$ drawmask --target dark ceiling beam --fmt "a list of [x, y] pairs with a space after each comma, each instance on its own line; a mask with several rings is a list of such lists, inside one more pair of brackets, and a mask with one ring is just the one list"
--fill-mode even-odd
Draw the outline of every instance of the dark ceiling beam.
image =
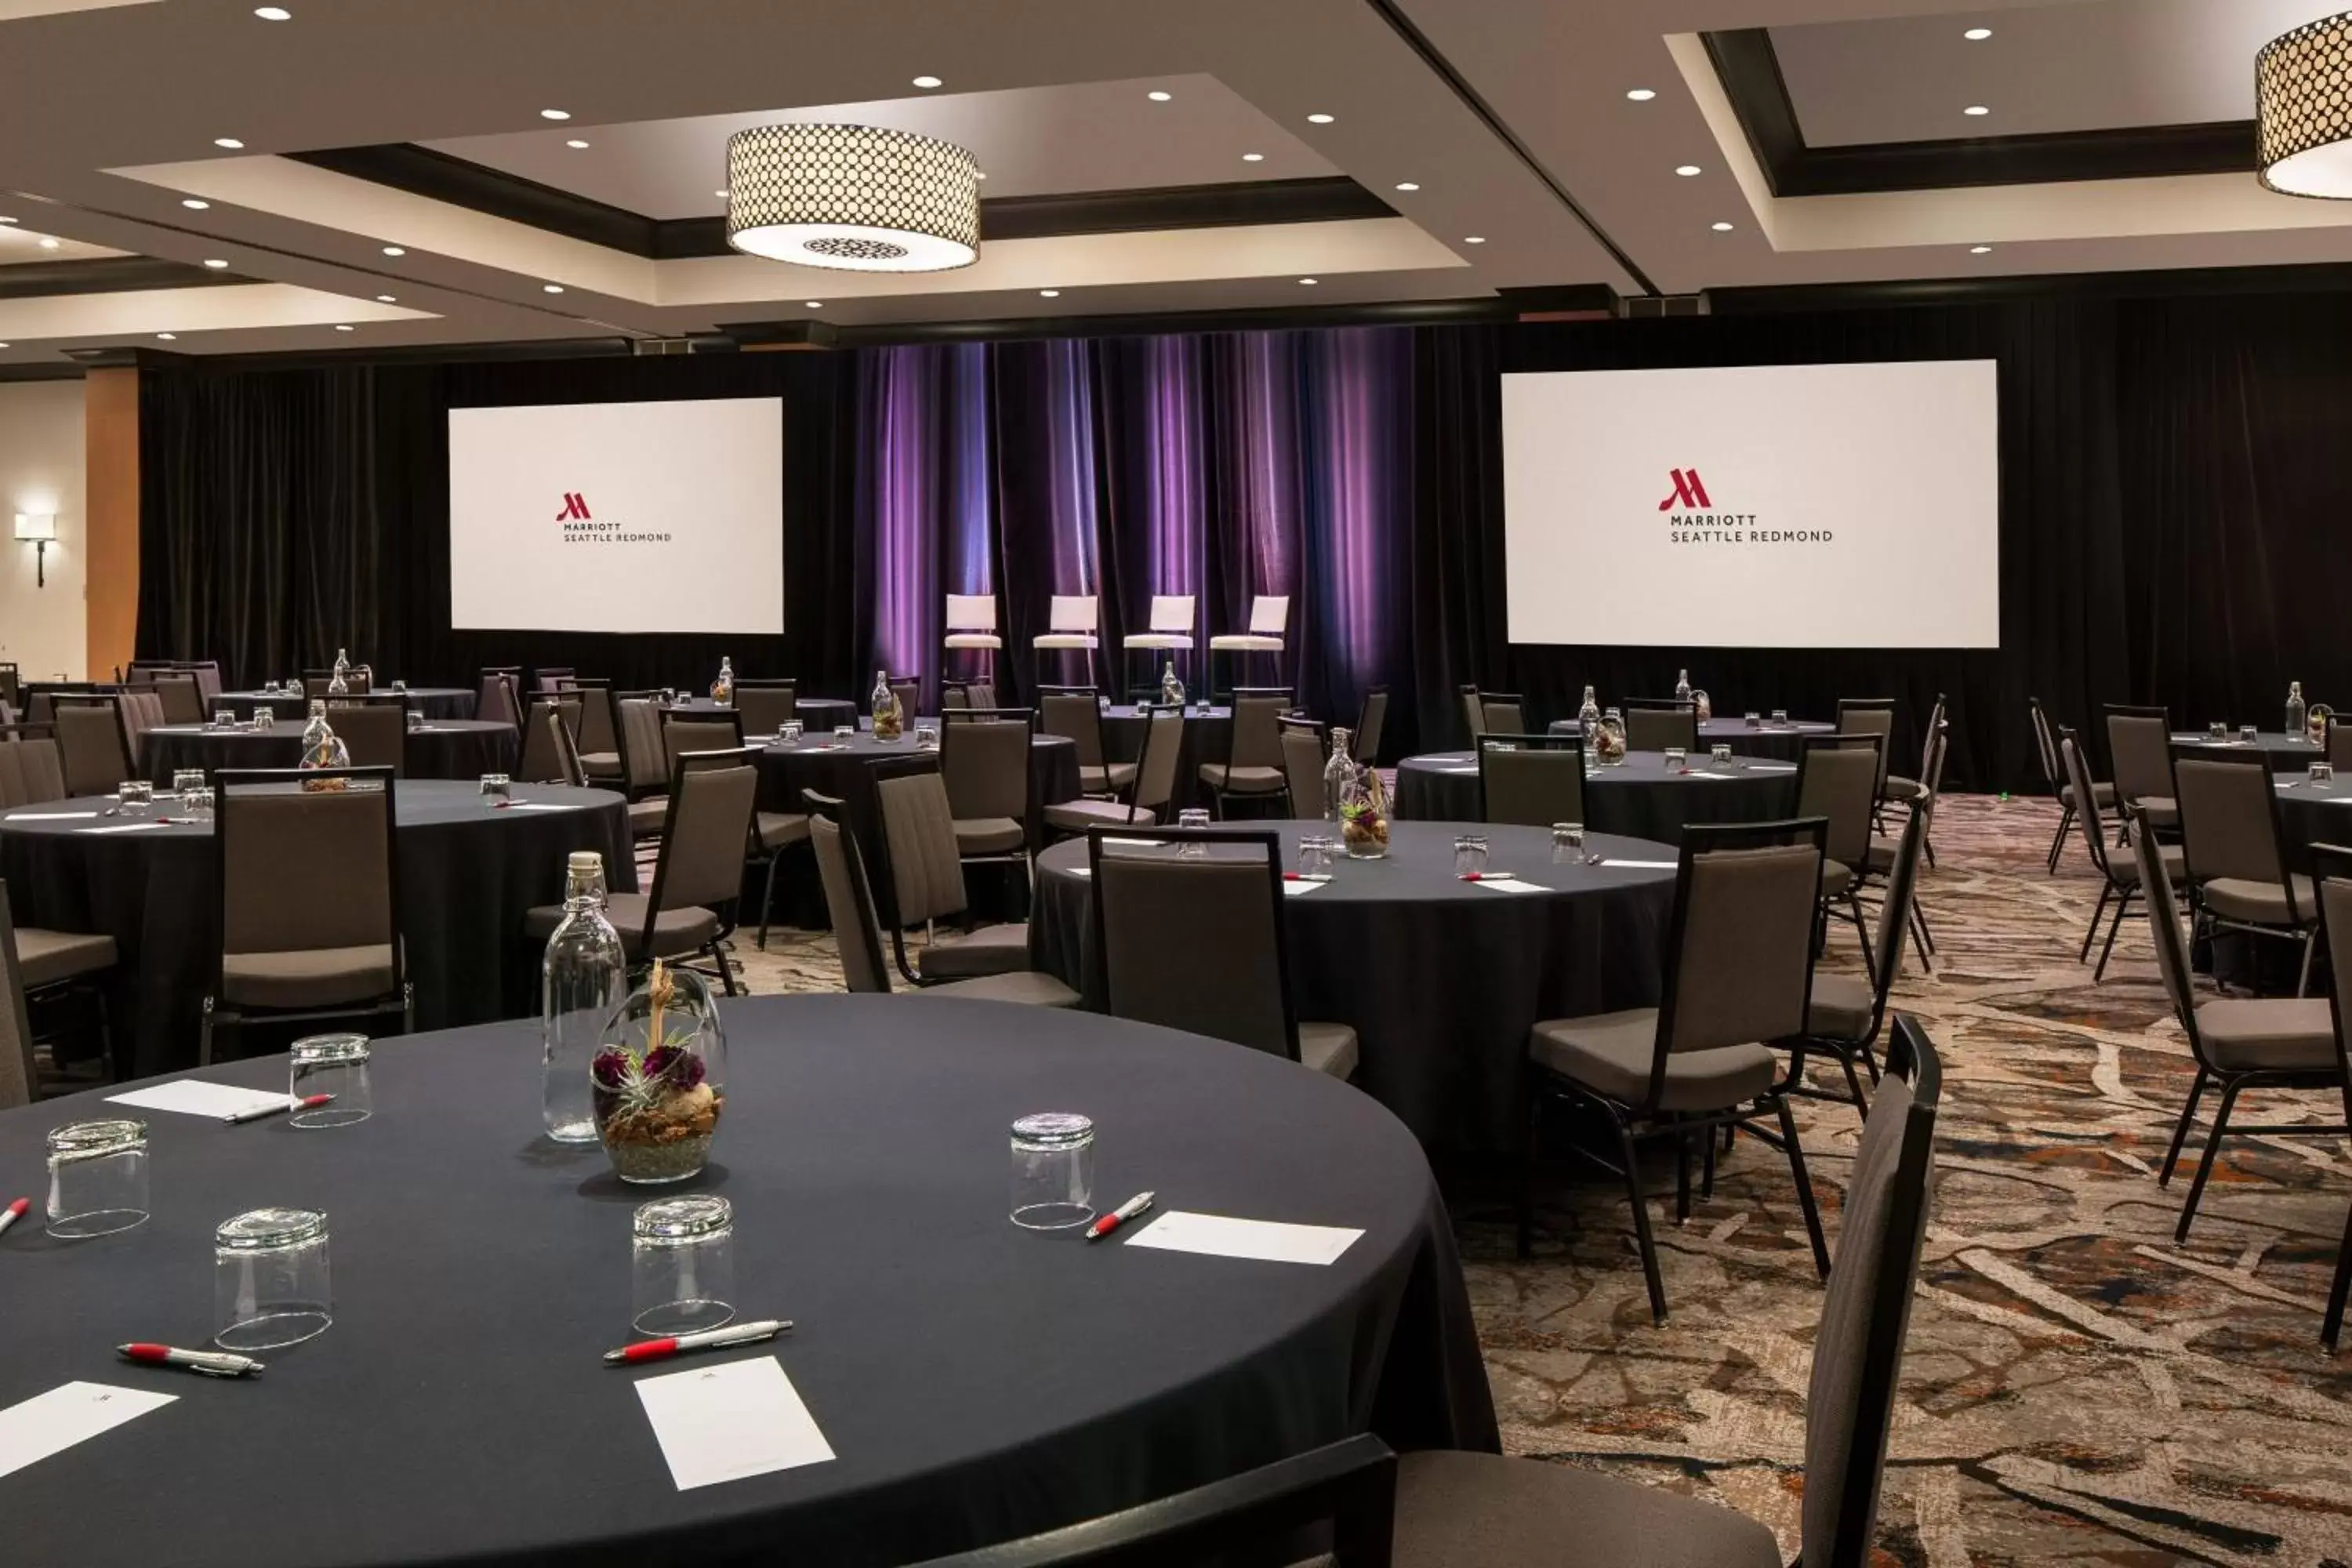
[[1518, 309], [1508, 299], [1488, 296], [1451, 300], [1377, 302], [1325, 306], [890, 323], [854, 326], [797, 319], [721, 325], [720, 331], [747, 350], [783, 347], [856, 348], [884, 345], [1314, 329], [1376, 325], [1408, 326], [1508, 322], [1516, 318]]
[[2352, 263], [2306, 264], [1907, 279], [1714, 289], [1706, 293], [1711, 314], [1722, 315], [2052, 301], [2313, 293], [2352, 293]]
[[0, 300], [174, 289], [249, 283], [255, 280], [226, 271], [144, 257], [131, 256], [72, 260], [36, 261], [0, 266]]

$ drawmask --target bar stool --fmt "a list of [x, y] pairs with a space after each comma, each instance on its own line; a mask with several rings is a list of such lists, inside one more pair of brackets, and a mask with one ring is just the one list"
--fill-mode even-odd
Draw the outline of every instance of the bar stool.
[[990, 677], [994, 676], [993, 654], [1003, 648], [1003, 640], [997, 630], [997, 604], [992, 595], [950, 595], [945, 596], [943, 647], [951, 656], [956, 649], [978, 650], [991, 656], [982, 661]]
[[[1141, 651], [1153, 653], [1192, 650], [1195, 646], [1192, 631], [1194, 626], [1196, 596], [1190, 595], [1152, 596], [1147, 631], [1128, 635], [1123, 640], [1123, 650], [1128, 654]], [[1157, 691], [1157, 680], [1150, 680], [1142, 687], [1134, 688], [1135, 692]], [[1131, 679], [1132, 662], [1130, 658], [1127, 673]]]
[[1241, 656], [1244, 675], [1249, 673], [1248, 656], [1257, 653], [1269, 653], [1278, 656], [1285, 652], [1286, 622], [1290, 595], [1255, 595], [1247, 633], [1212, 636], [1209, 641], [1209, 678], [1212, 700], [1215, 695], [1215, 657], [1221, 652]]
[[1033, 647], [1036, 655], [1038, 684], [1046, 685], [1045, 661], [1048, 655], [1081, 650], [1085, 653], [1088, 685], [1096, 684], [1095, 658], [1098, 645], [1099, 602], [1094, 595], [1055, 595], [1051, 597], [1048, 632], [1034, 639]]

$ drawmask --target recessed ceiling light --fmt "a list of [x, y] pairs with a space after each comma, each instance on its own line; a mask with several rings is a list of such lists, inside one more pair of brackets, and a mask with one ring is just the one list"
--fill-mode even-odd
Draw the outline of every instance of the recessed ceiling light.
[[587, 150], [591, 144], [586, 139], [573, 138], [567, 140], [565, 145], [569, 148], [574, 150]]
[[567, 121], [572, 118], [570, 111], [559, 109], [542, 109], [540, 112], [541, 117], [546, 120], [559, 121]]
[[12, 346], [9, 342], [0, 342], [0, 350], [6, 350]]
[[1989, 245], [1978, 245], [1970, 247], [1969, 253], [1973, 255], [1981, 255], [1990, 253], [1993, 247]]
[[220, 258], [205, 258], [203, 263], [205, 268], [213, 269], [226, 269], [229, 264], [227, 260]]
[[1258, 153], [1246, 153], [1242, 155], [1242, 161], [1248, 163], [1259, 163], [1265, 161], [1265, 154]]
[[1732, 223], [1726, 221], [1717, 221], [1710, 226], [1713, 231], [1720, 233], [1732, 232], [1735, 226]]
[[38, 240], [38, 247], [46, 249], [59, 249], [61, 242], [54, 237], [44, 237]]
[[340, 332], [350, 332], [356, 330], [352, 325], [338, 323], [334, 326], [334, 330]]
[[1044, 289], [1039, 291], [1042, 298], [1053, 299], [1060, 297], [1061, 290], [1055, 289]]
[[1647, 102], [1653, 100], [1656, 96], [1654, 89], [1643, 88], [1630, 89], [1625, 95], [1629, 100], [1639, 102]]
[[155, 334], [159, 341], [176, 341], [176, 334], [169, 331], [163, 331]]
[[804, 309], [818, 310], [824, 308], [822, 301], [810, 300], [804, 302]]
[[983, 171], [976, 171], [976, 178], [982, 181], [988, 180], [989, 176], [987, 173]]
[[1299, 284], [1303, 286], [1314, 286], [1318, 283], [1318, 279], [1312, 277], [1303, 277], [1298, 279]]
[[1992, 31], [1990, 27], [1977, 26], [1967, 29], [1962, 36], [1969, 41], [1983, 41], [1992, 37]]
[[936, 89], [943, 85], [941, 79], [931, 75], [922, 75], [912, 79], [912, 85], [919, 89]]
[[1963, 112], [1966, 116], [1976, 117], [1987, 116], [1990, 111], [1989, 107], [1980, 105], [1971, 105], [1964, 108]]
[[1316, 124], [1327, 124], [1334, 122], [1335, 117], [1328, 113], [1318, 112], [1307, 114], [1307, 118], [1308, 122]]
[[375, 297], [378, 301], [388, 304], [396, 302], [396, 297], [389, 294], [381, 294]]
[[265, 5], [257, 8], [253, 14], [260, 19], [275, 22], [284, 21], [291, 19], [292, 13], [285, 7], [274, 5]]
[[1147, 94], [1148, 98], [1153, 102], [1163, 102], [1171, 101], [1172, 94], [1167, 91], [1155, 89]]
[[215, 145], [226, 150], [242, 150], [246, 145], [241, 140], [234, 137], [220, 137], [215, 139]]
[[185, 208], [192, 210], [207, 210], [211, 205], [207, 200], [191, 197], [183, 199], [181, 205]]
[[714, 196], [722, 200], [727, 199], [729, 192], [724, 188], [714, 189]]
[[1484, 236], [1469, 236], [1465, 237], [1465, 243], [1471, 245], [1481, 245], [1486, 242]]
[[1692, 177], [1699, 175], [1702, 172], [1701, 166], [1686, 163], [1675, 167], [1675, 174], [1679, 176], [1685, 177]]
[[554, 295], [562, 294], [565, 290], [563, 286], [551, 282], [542, 285], [542, 291], [548, 294]]
[[12, 216], [0, 216], [0, 226], [14, 225], [19, 220]]
[[1394, 186], [1397, 191], [1409, 193], [1417, 191], [1422, 187], [1415, 182], [1401, 182]]
[[384, 246], [383, 249], [383, 255], [396, 258], [406, 255], [404, 248], [397, 246]]

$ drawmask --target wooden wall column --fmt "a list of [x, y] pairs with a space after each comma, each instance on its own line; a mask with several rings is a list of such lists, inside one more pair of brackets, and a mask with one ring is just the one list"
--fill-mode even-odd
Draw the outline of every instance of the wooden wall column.
[[140, 582], [140, 466], [139, 370], [134, 367], [89, 369], [85, 381], [86, 453], [87, 670], [89, 679], [103, 680], [134, 658]]

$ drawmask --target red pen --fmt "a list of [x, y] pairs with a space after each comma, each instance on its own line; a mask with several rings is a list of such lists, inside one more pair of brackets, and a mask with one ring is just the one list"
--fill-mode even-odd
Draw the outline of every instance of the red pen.
[[1112, 1212], [1097, 1218], [1085, 1232], [1085, 1238], [1090, 1242], [1110, 1234], [1124, 1224], [1149, 1210], [1153, 1205], [1156, 1194], [1150, 1191], [1140, 1194]]
[[269, 1118], [299, 1109], [315, 1109], [330, 1103], [334, 1097], [321, 1092], [298, 1100], [290, 1100], [271, 1106], [257, 1108], [223, 1118], [225, 1124], [238, 1125]]
[[684, 1352], [704, 1348], [726, 1348], [772, 1338], [793, 1328], [791, 1321], [764, 1320], [644, 1342], [604, 1352], [604, 1360], [610, 1364], [627, 1364], [663, 1360]]
[[158, 1343], [136, 1342], [118, 1346], [118, 1352], [127, 1359], [152, 1364], [178, 1366], [211, 1376], [234, 1377], [257, 1373], [264, 1370], [264, 1363], [248, 1357], [229, 1352], [184, 1350]]
[[1514, 874], [1509, 871], [1486, 870], [1463, 873], [1459, 879], [1465, 881], [1478, 881], [1491, 879], [1516, 880]]
[[8, 1205], [4, 1210], [0, 1210], [0, 1233], [5, 1233], [8, 1227], [27, 1212], [30, 1203], [29, 1197], [19, 1197]]

